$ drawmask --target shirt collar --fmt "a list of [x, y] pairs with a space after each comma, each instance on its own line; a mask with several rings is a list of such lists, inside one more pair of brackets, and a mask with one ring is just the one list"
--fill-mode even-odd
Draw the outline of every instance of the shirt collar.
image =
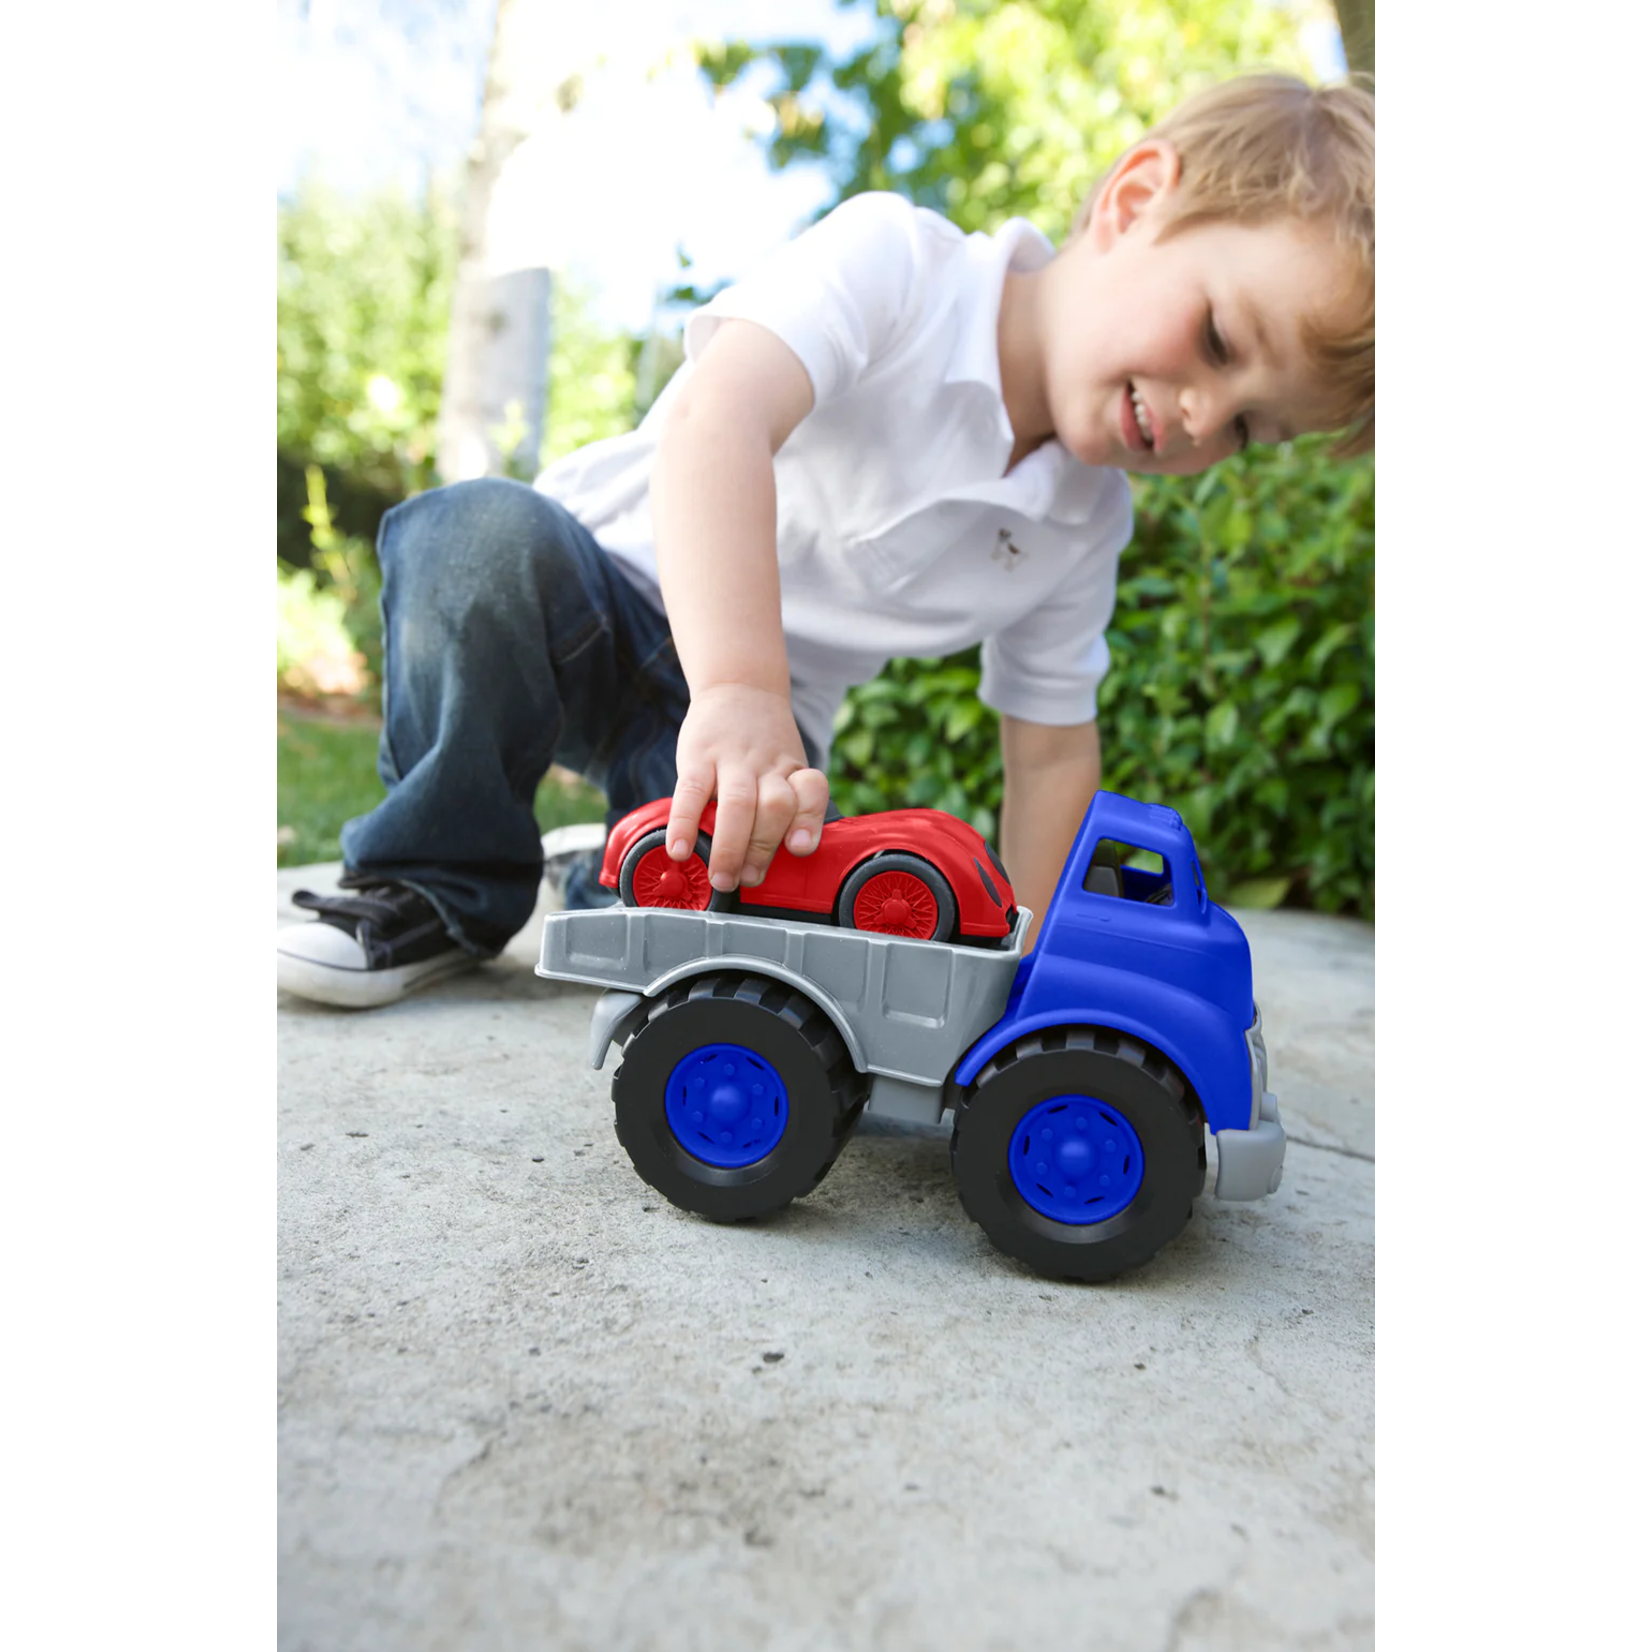
[[[997, 331], [1004, 284], [1008, 273], [1036, 270], [1056, 256], [1053, 244], [1030, 220], [1011, 218], [991, 236], [978, 232], [967, 237], [960, 307], [960, 327], [945, 373], [946, 383], [973, 383], [989, 391], [1005, 443], [1013, 440], [1002, 394]], [[1003, 479], [1019, 497], [1015, 504], [1027, 514], [1071, 525], [1082, 524], [1094, 515], [1111, 474], [1107, 468], [1085, 466], [1053, 438], [1023, 461], [1010, 478]]]
[[992, 236], [977, 232], [966, 239], [959, 331], [946, 371], [947, 383], [975, 382], [989, 389], [1002, 405], [1002, 390], [998, 354], [997, 326], [1005, 279], [1010, 270], [1028, 271], [1040, 268], [1056, 255], [1052, 244], [1028, 219], [1011, 218]]

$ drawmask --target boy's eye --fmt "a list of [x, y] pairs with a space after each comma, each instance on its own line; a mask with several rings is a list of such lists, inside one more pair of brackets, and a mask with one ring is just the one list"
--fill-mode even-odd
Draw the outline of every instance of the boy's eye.
[[1230, 358], [1230, 351], [1216, 324], [1213, 311], [1207, 309], [1206, 330], [1206, 346], [1213, 361], [1219, 366], [1226, 365]]

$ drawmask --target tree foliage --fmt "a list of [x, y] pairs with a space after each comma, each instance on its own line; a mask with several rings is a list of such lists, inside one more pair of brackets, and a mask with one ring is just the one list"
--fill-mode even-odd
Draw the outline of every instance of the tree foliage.
[[352, 476], [360, 483], [397, 499], [430, 485], [435, 477], [433, 430], [440, 399], [454, 264], [454, 219], [448, 195], [433, 187], [421, 202], [392, 189], [362, 198], [341, 197], [312, 177], [277, 209], [277, 450]]
[[761, 46], [710, 42], [699, 47], [701, 67], [714, 86], [725, 86], [763, 66], [779, 82], [767, 97], [776, 117], [768, 159], [778, 169], [805, 157], [827, 163], [841, 199], [867, 189], [894, 190], [971, 230], [995, 228], [1009, 216], [1024, 216], [1059, 242], [1090, 185], [1112, 159], [1192, 92], [1249, 66], [1308, 73], [1290, 6], [1208, 0], [862, 0], [875, 19], [872, 42], [841, 62], [832, 63], [818, 46], [793, 42]]

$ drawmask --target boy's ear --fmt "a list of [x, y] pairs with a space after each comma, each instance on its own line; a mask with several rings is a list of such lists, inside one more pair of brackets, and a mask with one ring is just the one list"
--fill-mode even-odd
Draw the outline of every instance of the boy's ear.
[[1088, 228], [1102, 250], [1152, 212], [1154, 206], [1166, 200], [1179, 179], [1180, 163], [1176, 150], [1163, 139], [1149, 139], [1139, 143], [1118, 160], [1105, 181], [1094, 206]]

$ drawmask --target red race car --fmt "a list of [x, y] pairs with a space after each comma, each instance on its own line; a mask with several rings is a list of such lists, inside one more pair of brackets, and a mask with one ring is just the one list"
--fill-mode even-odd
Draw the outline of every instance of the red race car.
[[[1001, 861], [977, 831], [940, 810], [912, 808], [826, 822], [815, 852], [799, 858], [782, 846], [773, 858], [762, 884], [740, 889], [730, 908], [754, 915], [813, 919], [865, 931], [925, 940], [991, 943], [1008, 936], [1016, 916], [1016, 899]], [[694, 855], [681, 863], [669, 859], [665, 846], [671, 798], [662, 798], [630, 812], [610, 832], [599, 880], [627, 905], [702, 910], [712, 905], [708, 865], [717, 804], [706, 806]]]

